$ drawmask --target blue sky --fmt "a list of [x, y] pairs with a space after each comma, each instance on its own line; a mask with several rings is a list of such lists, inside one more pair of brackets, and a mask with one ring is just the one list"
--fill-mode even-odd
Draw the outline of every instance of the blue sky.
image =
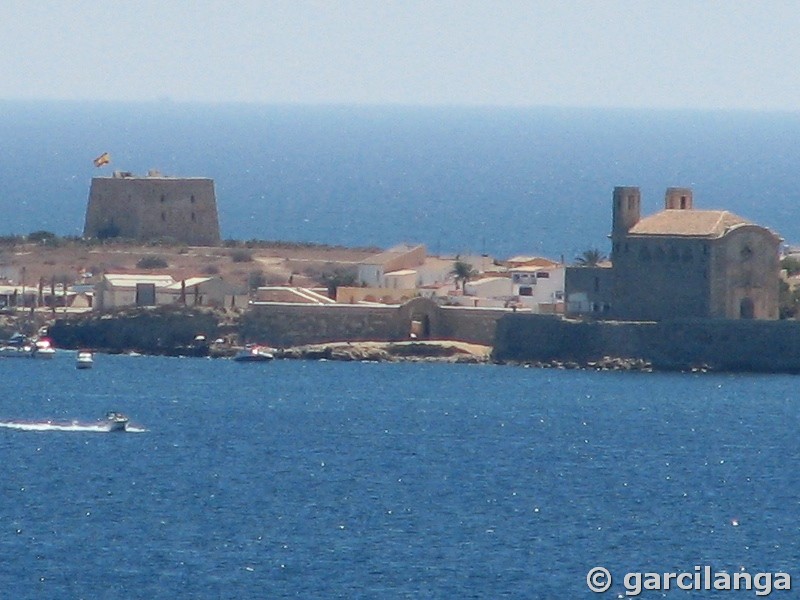
[[2, 0], [0, 26], [0, 99], [51, 99], [137, 101], [159, 100], [216, 102], [619, 107], [800, 110], [800, 2], [598, 0], [594, 1], [326, 1], [194, 1]]

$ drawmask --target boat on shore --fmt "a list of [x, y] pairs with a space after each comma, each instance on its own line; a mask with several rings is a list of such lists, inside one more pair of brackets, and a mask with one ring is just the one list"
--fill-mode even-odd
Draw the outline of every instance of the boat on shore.
[[76, 360], [76, 369], [88, 369], [93, 367], [93, 352], [85, 350], [82, 350], [77, 353]]
[[113, 411], [109, 411], [106, 415], [106, 421], [108, 425], [108, 432], [121, 432], [126, 430], [129, 421], [128, 417], [121, 413]]
[[233, 358], [234, 361], [239, 362], [264, 362], [272, 360], [275, 357], [270, 348], [264, 346], [254, 345], [249, 345], [238, 351]]

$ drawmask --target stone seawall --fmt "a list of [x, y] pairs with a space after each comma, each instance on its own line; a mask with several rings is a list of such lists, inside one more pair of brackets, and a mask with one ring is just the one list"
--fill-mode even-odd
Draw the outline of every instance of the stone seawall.
[[428, 299], [416, 298], [400, 306], [383, 306], [336, 304], [320, 305], [281, 303], [253, 303], [242, 319], [241, 330], [244, 339], [282, 347], [340, 341], [405, 341], [410, 339], [413, 322], [417, 322], [424, 332], [419, 339], [448, 339], [493, 346], [496, 323], [509, 310], [454, 307], [441, 307]]
[[49, 328], [49, 334], [58, 348], [70, 349], [89, 348], [95, 350], [114, 353], [133, 351], [149, 354], [190, 355], [206, 355], [208, 351], [207, 343], [195, 341], [198, 335], [203, 336], [208, 340], [213, 340], [220, 332], [220, 316], [211, 311], [170, 307], [147, 309], [134, 309], [98, 315], [93, 313], [75, 318], [59, 319]]
[[701, 368], [724, 371], [775, 372], [800, 373], [800, 321], [768, 321], [700, 319], [653, 322], [584, 322], [537, 315], [514, 314], [505, 316], [498, 321], [493, 358], [500, 361], [543, 362], [563, 361], [585, 365], [609, 357], [644, 360], [658, 370], [686, 370]]

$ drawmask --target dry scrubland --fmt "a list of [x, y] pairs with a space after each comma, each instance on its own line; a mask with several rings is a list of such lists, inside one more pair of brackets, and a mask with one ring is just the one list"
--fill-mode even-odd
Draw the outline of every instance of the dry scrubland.
[[141, 244], [120, 242], [90, 243], [79, 240], [64, 240], [57, 237], [38, 241], [24, 239], [6, 240], [0, 247], [0, 265], [17, 272], [25, 285], [37, 285], [41, 281], [50, 282], [54, 277], [57, 283], [96, 282], [103, 273], [120, 272], [141, 272], [170, 274], [177, 279], [206, 275], [218, 275], [231, 284], [246, 286], [287, 284], [291, 280], [294, 286], [311, 286], [323, 283], [326, 277], [336, 273], [355, 272], [356, 264], [380, 250], [379, 248], [348, 248], [311, 244], [272, 242], [228, 242], [218, 247], [195, 247], [173, 244]]

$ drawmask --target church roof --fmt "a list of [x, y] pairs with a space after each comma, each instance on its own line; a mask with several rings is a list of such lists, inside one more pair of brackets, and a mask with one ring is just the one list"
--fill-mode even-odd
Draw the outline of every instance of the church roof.
[[739, 225], [752, 224], [751, 222], [730, 212], [722, 210], [690, 210], [668, 209], [642, 219], [629, 230], [629, 235], [663, 235], [717, 238], [723, 236], [729, 229]]

